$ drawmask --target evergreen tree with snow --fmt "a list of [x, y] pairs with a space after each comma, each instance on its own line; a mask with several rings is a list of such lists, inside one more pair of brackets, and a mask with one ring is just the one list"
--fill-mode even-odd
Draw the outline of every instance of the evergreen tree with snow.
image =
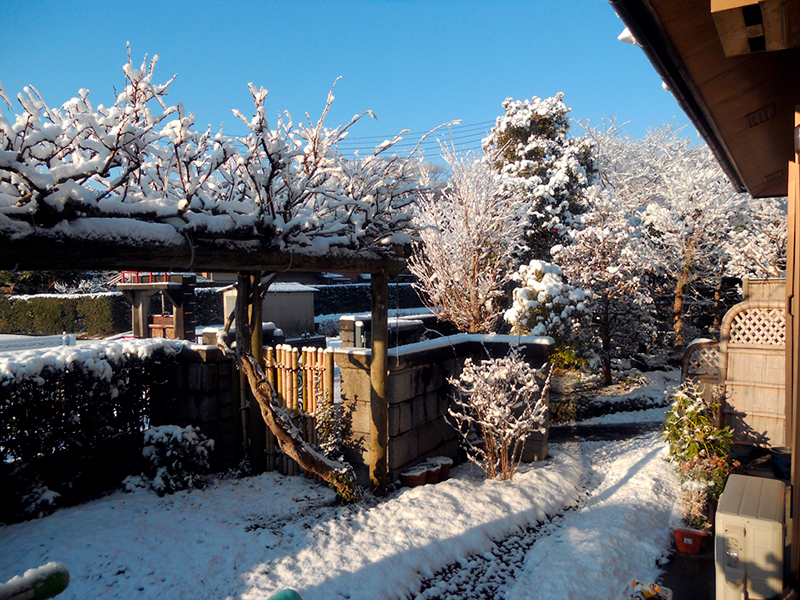
[[505, 193], [520, 196], [528, 202], [526, 242], [527, 248], [521, 259], [525, 264], [532, 258], [549, 260], [549, 249], [555, 244], [563, 242], [576, 217], [585, 210], [584, 191], [594, 180], [596, 173], [593, 143], [587, 137], [577, 138], [569, 136], [568, 109], [563, 102], [563, 92], [543, 100], [537, 97], [522, 101], [507, 98], [503, 103], [504, 114], [498, 118], [488, 137], [483, 140], [482, 145], [492, 167], [500, 176]]

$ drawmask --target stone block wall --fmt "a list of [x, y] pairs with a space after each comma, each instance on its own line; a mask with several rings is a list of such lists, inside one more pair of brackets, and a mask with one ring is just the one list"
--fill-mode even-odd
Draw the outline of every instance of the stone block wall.
[[172, 424], [184, 427], [190, 424], [199, 427], [203, 434], [215, 441], [215, 447], [210, 457], [212, 470], [217, 471], [236, 466], [241, 459], [241, 422], [238, 416], [239, 394], [239, 377], [232, 360], [226, 358], [216, 346], [195, 345], [190, 349], [183, 349], [176, 363], [170, 367], [166, 380], [152, 396], [152, 425]]
[[[504, 356], [510, 343], [516, 343], [519, 338], [515, 336], [485, 336], [461, 334], [437, 340], [393, 348], [389, 350], [388, 407], [389, 440], [388, 445], [389, 481], [396, 479], [401, 471], [433, 456], [447, 456], [455, 460], [458, 456], [458, 433], [446, 420], [452, 390], [447, 378], [459, 375], [466, 358], [485, 359], [488, 353], [493, 356]], [[341, 375], [341, 393], [343, 401], [353, 403], [352, 422], [352, 437], [358, 450], [351, 450], [346, 457], [354, 466], [360, 483], [368, 483], [371, 407], [371, 390], [369, 370], [370, 353], [368, 349], [340, 348], [335, 351], [334, 358]], [[552, 343], [541, 338], [529, 338], [527, 346], [523, 337], [526, 358], [536, 367], [543, 365], [552, 349]], [[531, 444], [530, 460], [546, 458], [547, 444], [545, 437]]]

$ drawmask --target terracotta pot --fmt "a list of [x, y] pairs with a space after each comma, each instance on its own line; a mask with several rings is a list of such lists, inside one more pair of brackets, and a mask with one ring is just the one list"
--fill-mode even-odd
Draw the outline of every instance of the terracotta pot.
[[449, 471], [454, 461], [451, 458], [443, 456], [438, 456], [440, 457], [435, 457], [429, 460], [429, 462], [439, 465], [441, 469], [439, 481], [443, 481], [447, 479], [449, 475]]
[[710, 535], [706, 532], [690, 529], [676, 529], [672, 529], [678, 551], [689, 554], [697, 554], [701, 552], [705, 539]]
[[428, 476], [428, 471], [415, 466], [414, 468], [408, 470], [400, 473], [400, 477], [402, 484], [408, 487], [414, 487], [426, 484]]
[[427, 483], [438, 483], [440, 480], [441, 470], [442, 470], [440, 465], [432, 462], [427, 462], [429, 463], [424, 463], [426, 467], [427, 479]]

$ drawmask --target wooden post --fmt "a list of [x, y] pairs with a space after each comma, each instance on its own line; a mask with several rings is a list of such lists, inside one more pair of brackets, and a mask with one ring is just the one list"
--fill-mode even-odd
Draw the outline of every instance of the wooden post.
[[794, 585], [800, 584], [800, 464], [800, 409], [798, 401], [800, 390], [800, 275], [798, 271], [800, 256], [800, 153], [797, 147], [797, 132], [800, 125], [800, 107], [795, 108], [795, 127], [793, 138], [795, 142], [795, 160], [789, 163], [788, 200], [788, 216], [786, 302], [786, 376], [785, 382], [787, 417], [787, 439], [792, 448], [792, 469], [791, 476], [792, 492], [791, 575]]
[[385, 495], [388, 483], [388, 370], [388, 277], [386, 271], [371, 274], [372, 316], [370, 377], [371, 381], [371, 414], [369, 462], [370, 478], [374, 493], [379, 496]]
[[[275, 462], [277, 442], [274, 436], [270, 430], [266, 428], [266, 471], [273, 471], [276, 467]], [[266, 375], [268, 383], [276, 390], [276, 383], [275, 370], [276, 358], [272, 347], [266, 349], [265, 361], [266, 363]]]

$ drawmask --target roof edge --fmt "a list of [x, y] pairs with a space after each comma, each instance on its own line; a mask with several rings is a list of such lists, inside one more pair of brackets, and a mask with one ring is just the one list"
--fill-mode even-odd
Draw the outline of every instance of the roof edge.
[[740, 192], [746, 191], [744, 179], [724, 144], [713, 121], [709, 116], [701, 97], [691, 80], [685, 76], [686, 70], [672, 49], [669, 38], [660, 21], [646, 0], [607, 0], [619, 17], [629, 29], [658, 74], [669, 88], [681, 109], [686, 113], [710, 149], [734, 187]]

